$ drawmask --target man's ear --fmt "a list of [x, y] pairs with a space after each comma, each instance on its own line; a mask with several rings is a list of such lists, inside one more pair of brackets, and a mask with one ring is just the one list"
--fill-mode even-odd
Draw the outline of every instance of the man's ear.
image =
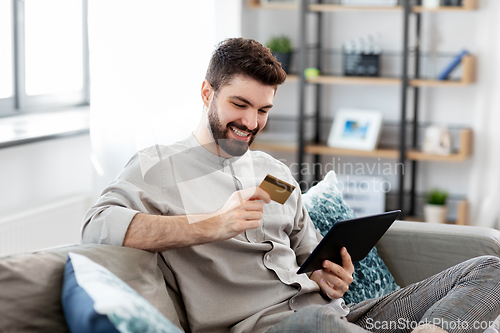
[[202, 100], [206, 108], [207, 107], [208, 108], [213, 95], [214, 90], [210, 83], [206, 80], [204, 80], [202, 84], [201, 93]]

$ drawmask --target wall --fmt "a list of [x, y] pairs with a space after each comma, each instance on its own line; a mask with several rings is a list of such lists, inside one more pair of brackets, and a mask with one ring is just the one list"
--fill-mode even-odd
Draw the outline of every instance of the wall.
[[[384, 71], [387, 75], [396, 76], [400, 74], [402, 46], [403, 16], [402, 12], [355, 12], [325, 13], [323, 25], [324, 36], [322, 40], [326, 48], [340, 50], [342, 44], [349, 39], [363, 37], [368, 35], [381, 36], [380, 43], [387, 60], [383, 62]], [[477, 34], [484, 24], [488, 0], [482, 0], [479, 11], [456, 13], [422, 13], [422, 51], [445, 53], [449, 56], [435, 63], [430, 62], [431, 57], [424, 60], [423, 67], [424, 75], [433, 75], [441, 70], [452, 55], [465, 48], [477, 56], [480, 67], [489, 65], [481, 62], [487, 51], [481, 48], [477, 41]], [[479, 83], [468, 87], [454, 88], [422, 88], [419, 113], [421, 121], [453, 127], [472, 127], [476, 135], [480, 134], [480, 128], [476, 126], [478, 121], [477, 114], [474, 110], [479, 98]], [[351, 86], [334, 85], [322, 87], [322, 113], [328, 117], [333, 117], [338, 109], [342, 107], [372, 109], [383, 111], [385, 121], [392, 123], [398, 121], [401, 107], [401, 88], [393, 86]], [[245, 5], [242, 18], [244, 36], [254, 38], [264, 43], [272, 36], [285, 34], [292, 38], [294, 45], [298, 45], [298, 32], [299, 21], [298, 12], [293, 10], [268, 10], [250, 9]], [[434, 187], [442, 187], [456, 195], [468, 197], [474, 162], [474, 157], [463, 163], [449, 163], [427, 162], [419, 163], [417, 190], [422, 192]], [[298, 114], [297, 101], [297, 83], [287, 83], [278, 89], [272, 114]], [[323, 66], [334, 72], [340, 71], [339, 56], [326, 58]], [[341, 157], [341, 163], [385, 163], [391, 161]], [[296, 157], [291, 154], [275, 154], [292, 162]], [[382, 139], [395, 143], [397, 132]], [[395, 175], [386, 175], [395, 188], [397, 184]], [[310, 14], [310, 32], [315, 24], [314, 14]], [[475, 153], [480, 154], [482, 146], [474, 145]], [[332, 157], [322, 157], [323, 163], [332, 162]], [[311, 34], [308, 38], [311, 44], [316, 40]], [[313, 108], [308, 104], [306, 112], [313, 112]], [[411, 92], [408, 103], [412, 103]], [[309, 97], [312, 88], [308, 87]], [[478, 82], [483, 78], [479, 75]]]
[[[202, 110], [199, 93], [211, 52], [219, 41], [225, 38], [240, 35], [241, 3], [231, 0], [199, 0], [188, 2], [167, 2], [160, 0], [149, 0], [141, 2], [115, 1], [89, 2], [89, 14], [92, 92], [91, 121], [91, 135], [49, 141], [0, 150], [0, 241], [6, 243], [7, 232], [17, 235], [30, 228], [32, 221], [52, 222], [52, 225], [38, 226], [18, 241], [28, 243], [25, 247], [0, 248], [0, 255], [78, 241], [82, 217], [101, 192], [118, 174], [136, 150], [157, 143], [170, 143], [188, 136], [198, 123]], [[62, 230], [54, 227], [54, 223], [73, 226]], [[52, 241], [47, 232], [52, 233], [58, 240]]]
[[[4, 237], [7, 227], [11, 230], [11, 222], [17, 220], [19, 228], [26, 230], [26, 248], [15, 247], [16, 252], [32, 250], [32, 244], [38, 244], [37, 248], [79, 242], [79, 231], [83, 215], [90, 205], [89, 198], [92, 186], [92, 169], [90, 159], [90, 139], [88, 134], [79, 136], [57, 139], [8, 148], [0, 149], [0, 234]], [[43, 224], [49, 222], [53, 226], [64, 226], [60, 229], [55, 228], [41, 232], [30, 232], [30, 227], [26, 222]], [[50, 240], [44, 242], [47, 232], [51, 234]], [[64, 207], [74, 207], [69, 211], [63, 211]], [[8, 254], [6, 249], [0, 254]], [[33, 231], [38, 229], [34, 226]]]

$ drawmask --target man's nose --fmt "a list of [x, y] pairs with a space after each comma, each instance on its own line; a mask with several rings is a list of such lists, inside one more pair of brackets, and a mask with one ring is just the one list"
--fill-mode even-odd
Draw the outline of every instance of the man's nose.
[[242, 119], [242, 123], [250, 130], [255, 130], [253, 129], [257, 128], [258, 124], [257, 117], [258, 119], [258, 110], [251, 110], [251, 109], [247, 111]]

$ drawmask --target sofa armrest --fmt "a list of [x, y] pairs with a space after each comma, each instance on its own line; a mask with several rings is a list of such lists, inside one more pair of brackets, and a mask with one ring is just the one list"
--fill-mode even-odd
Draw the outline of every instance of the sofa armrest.
[[440, 224], [434, 224], [419, 222], [396, 221], [377, 244], [377, 249], [381, 257], [393, 275], [397, 283], [402, 287], [412, 283], [420, 281], [456, 264], [471, 258], [484, 255], [500, 256], [500, 231], [484, 227]]

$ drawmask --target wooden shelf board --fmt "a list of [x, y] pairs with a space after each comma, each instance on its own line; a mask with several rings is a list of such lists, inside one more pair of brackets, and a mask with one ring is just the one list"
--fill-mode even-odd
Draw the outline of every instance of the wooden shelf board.
[[403, 6], [348, 6], [344, 5], [326, 4], [311, 4], [307, 7], [309, 11], [324, 12], [335, 12], [358, 11], [401, 11]]
[[429, 12], [460, 12], [469, 11], [473, 10], [473, 9], [462, 6], [442, 6], [435, 8], [427, 8], [420, 6], [413, 6], [412, 11], [416, 13]]
[[299, 10], [300, 6], [300, 4], [296, 3], [291, 3], [289, 4], [285, 3], [265, 4], [267, 3], [262, 4], [259, 0], [247, 0], [247, 3], [249, 8], [258, 9], [262, 9], [283, 10]]
[[298, 82], [299, 80], [299, 79], [298, 75], [290, 74], [291, 75], [287, 75], [286, 80], [286, 82]]
[[380, 158], [384, 158], [397, 159], [399, 156], [399, 152], [394, 149], [377, 149], [369, 151], [348, 149], [335, 148], [324, 145], [307, 145], [305, 148], [306, 153], [312, 154], [325, 155], [330, 155], [353, 156], [363, 157]]
[[465, 160], [469, 157], [462, 154], [458, 153], [448, 155], [444, 155], [430, 154], [419, 151], [414, 150], [410, 150], [408, 151], [407, 152], [407, 157], [409, 160], [422, 161], [432, 161], [455, 162], [460, 162]]
[[[429, 154], [416, 150], [407, 150], [407, 160], [424, 161], [451, 162], [461, 162], [466, 160], [472, 155], [472, 142], [473, 132], [471, 128], [465, 128], [460, 131], [459, 144], [459, 152], [448, 155]], [[399, 159], [399, 150], [385, 148], [368, 151], [363, 150], [345, 149], [330, 147], [323, 144], [307, 144], [304, 151], [309, 154], [326, 155], [352, 156], [361, 157], [378, 158]], [[287, 152], [297, 153], [297, 145], [294, 143], [283, 143], [268, 141], [257, 141], [252, 144], [251, 148], [254, 150], [263, 150]]]
[[[352, 6], [329, 4], [311, 4], [307, 7], [309, 11], [320, 12], [338, 12], [371, 11], [402, 11], [403, 7], [401, 5], [393, 6]], [[417, 13], [426, 12], [461, 12], [474, 10], [478, 9], [477, 0], [464, 0], [464, 4], [461, 6], [443, 6], [436, 8], [427, 8], [420, 6], [413, 6], [412, 11]], [[296, 3], [294, 4], [280, 3], [272, 4], [262, 3], [258, 0], [247, 0], [248, 8], [261, 9], [284, 10], [300, 10], [300, 4]]]
[[[376, 158], [399, 159], [399, 151], [395, 149], [377, 149], [370, 151], [335, 148], [322, 145], [309, 145], [305, 147], [305, 152], [309, 154], [326, 155], [348, 156], [363, 157]], [[429, 154], [418, 151], [411, 150], [407, 152], [407, 160], [424, 161], [451, 162], [461, 162], [466, 160], [470, 157], [459, 153], [447, 155], [443, 155]], [[252, 145], [252, 150], [263, 150], [287, 152], [297, 152], [297, 146], [290, 144], [269, 143], [261, 142], [257, 142]]]
[[415, 87], [460, 87], [467, 86], [468, 84], [461, 81], [441, 80], [418, 79], [417, 79], [413, 79], [409, 80], [409, 85]]
[[397, 85], [401, 84], [401, 80], [397, 78], [368, 77], [354, 77], [332, 76], [318, 76], [318, 77], [306, 79], [309, 83], [324, 84], [342, 84], [349, 85], [347, 84], [364, 85]]
[[[409, 86], [420, 87], [463, 87], [475, 82], [476, 65], [475, 67], [476, 58], [472, 55], [467, 55], [463, 57], [461, 67], [462, 65], [463, 74], [461, 80], [441, 80], [419, 79], [409, 79]], [[400, 78], [372, 77], [337, 76], [330, 76], [325, 75], [307, 79], [308, 83], [323, 84], [362, 85], [401, 85], [402, 81]]]
[[282, 143], [262, 142], [255, 142], [251, 145], [251, 149], [254, 150], [274, 151], [283, 152], [296, 153], [297, 151], [297, 147], [296, 145], [291, 143], [287, 144]]

